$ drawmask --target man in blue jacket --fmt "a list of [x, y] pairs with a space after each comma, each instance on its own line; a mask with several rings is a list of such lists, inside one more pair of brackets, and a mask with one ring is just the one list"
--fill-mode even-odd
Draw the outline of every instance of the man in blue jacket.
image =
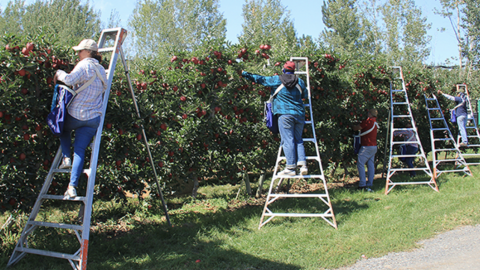
[[295, 63], [291, 61], [287, 61], [284, 66], [283, 75], [269, 76], [267, 77], [242, 71], [242, 76], [247, 79], [256, 83], [261, 84], [271, 89], [271, 96], [281, 85], [282, 87], [273, 100], [273, 112], [278, 118], [278, 123], [282, 146], [286, 159], [286, 168], [282, 171], [277, 175], [292, 176], [296, 175], [296, 167], [300, 165], [300, 173], [304, 175], [308, 174], [308, 170], [307, 166], [302, 134], [305, 122], [305, 112], [303, 100], [309, 97], [303, 80], [299, 78], [294, 74], [295, 68]]

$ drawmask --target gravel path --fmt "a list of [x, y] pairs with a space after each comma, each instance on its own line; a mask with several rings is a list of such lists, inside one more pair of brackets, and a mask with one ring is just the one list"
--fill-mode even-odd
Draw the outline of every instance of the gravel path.
[[361, 270], [394, 269], [399, 269], [403, 270], [408, 269], [462, 270], [475, 270], [480, 269], [480, 225], [461, 227], [451, 231], [437, 235], [435, 238], [422, 241], [418, 243], [422, 247], [412, 251], [408, 252], [390, 253], [380, 258], [363, 259], [359, 261], [352, 266], [338, 269], [339, 270]]

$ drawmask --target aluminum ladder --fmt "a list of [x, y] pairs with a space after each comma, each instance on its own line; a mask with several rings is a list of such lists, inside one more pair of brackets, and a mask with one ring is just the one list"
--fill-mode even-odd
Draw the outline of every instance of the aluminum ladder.
[[[9, 260], [8, 266], [15, 264], [27, 254], [33, 254], [63, 259], [67, 259], [73, 269], [78, 269], [85, 270], [87, 266], [87, 261], [89, 237], [96, 171], [105, 115], [108, 104], [109, 95], [118, 57], [120, 56], [122, 60], [137, 113], [139, 112], [130, 79], [122, 48], [122, 45], [127, 35], [127, 31], [122, 28], [104, 29], [101, 33], [98, 44], [99, 49], [99, 53], [111, 53], [111, 56], [108, 69], [106, 70], [107, 80], [107, 88], [104, 94], [102, 108], [102, 116], [95, 136], [91, 145], [90, 168], [82, 170], [88, 177], [86, 195], [73, 198], [66, 198], [62, 195], [52, 195], [48, 193], [51, 184], [56, 174], [67, 174], [71, 172], [71, 169], [57, 169], [62, 161], [62, 152], [60, 146], [57, 152], [51, 167], [42, 188], [14, 250], [12, 255]], [[72, 254], [43, 250], [29, 247], [29, 237], [38, 227], [45, 227], [73, 231], [80, 245], [79, 249]], [[40, 221], [36, 220], [43, 202], [47, 200], [72, 201], [81, 203], [79, 217], [79, 221], [80, 225], [74, 224], [56, 223]], [[152, 163], [153, 161], [148, 145], [144, 129], [142, 124], [143, 136]], [[167, 217], [167, 221], [170, 223], [161, 191], [157, 180], [157, 184]], [[155, 167], [152, 165], [156, 177]]]
[[[477, 122], [475, 119], [468, 90], [467, 84], [457, 84], [456, 87], [457, 91], [463, 89], [466, 95], [468, 100], [467, 113], [467, 124], [466, 129], [468, 141], [469, 141], [467, 149], [472, 148], [480, 148], [480, 134], [478, 128]], [[480, 158], [480, 152], [475, 153], [469, 152], [471, 153], [465, 153], [465, 152], [461, 154], [467, 161], [467, 157], [476, 158]], [[461, 141], [461, 137], [459, 133], [457, 136], [457, 147]], [[467, 162], [467, 164], [472, 165], [479, 165], [480, 161], [476, 162]], [[470, 143], [473, 139], [474, 143]], [[474, 124], [469, 126], [469, 123]]]
[[[429, 165], [419, 137], [406, 90], [402, 68], [399, 66], [392, 66], [393, 75], [392, 78], [393, 80], [390, 84], [390, 104], [389, 125], [389, 129], [387, 133], [390, 137], [390, 143], [388, 169], [386, 179], [385, 194], [388, 194], [395, 186], [400, 185], [428, 184], [433, 189], [438, 192], [438, 187]], [[395, 173], [401, 171], [422, 171], [432, 178], [428, 181], [393, 182], [392, 177]], [[394, 168], [393, 159], [407, 157], [408, 157], [420, 158], [422, 166], [411, 168], [406, 168], [400, 167]], [[419, 151], [413, 155], [408, 155], [394, 154], [394, 146], [403, 144], [417, 144]], [[398, 130], [413, 130], [415, 135], [415, 140], [411, 141], [399, 141], [394, 140], [394, 132]], [[411, 125], [411, 128], [401, 127], [399, 121], [404, 123], [408, 121]], [[400, 90], [396, 88], [400, 86]]]
[[[310, 125], [313, 136], [312, 138], [303, 138], [304, 143], [313, 143], [315, 146], [315, 155], [306, 157], [307, 161], [316, 161], [320, 172], [320, 174], [314, 175], [278, 176], [280, 162], [286, 160], [286, 157], [282, 153], [282, 146], [280, 145], [271, 182], [259, 226], [259, 229], [275, 217], [320, 217], [325, 220], [328, 224], [337, 229], [337, 226], [332, 206], [329, 195], [326, 181], [321, 162], [315, 130], [313, 117], [310, 87], [309, 68], [309, 62], [307, 57], [291, 57], [289, 60], [295, 62], [296, 67], [295, 74], [300, 75], [305, 75], [308, 93], [308, 104], [304, 104], [305, 108], [308, 108], [309, 116], [309, 120], [305, 121], [305, 125]], [[289, 198], [318, 198], [326, 207], [324, 212], [308, 213], [294, 213], [276, 212], [270, 209], [271, 204], [280, 199], [286, 199]], [[307, 179], [312, 178], [321, 180], [324, 186], [324, 190], [322, 193], [308, 194], [287, 194], [278, 192], [278, 191], [283, 179]], [[268, 218], [264, 220], [267, 216]]]
[[[472, 175], [469, 167], [462, 155], [449, 128], [439, 104], [436, 96], [432, 94], [433, 98], [427, 98], [426, 94], [424, 96], [430, 128], [431, 147], [432, 151], [433, 165], [433, 174], [435, 179], [439, 177], [442, 173], [451, 172], [463, 172], [468, 175]], [[443, 169], [439, 168], [439, 165], [453, 162], [453, 169]], [[455, 153], [455, 158], [449, 157], [447, 156]], [[440, 153], [444, 153], [444, 157], [442, 160]]]

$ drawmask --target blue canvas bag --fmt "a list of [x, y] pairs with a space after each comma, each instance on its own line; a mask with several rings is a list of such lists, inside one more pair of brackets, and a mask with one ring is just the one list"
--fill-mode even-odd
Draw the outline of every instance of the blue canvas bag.
[[454, 109], [450, 111], [450, 120], [452, 123], [456, 123], [457, 122], [456, 118], [456, 114], [455, 109]]
[[47, 117], [47, 124], [51, 130], [54, 135], [59, 136], [63, 133], [63, 129], [65, 118], [66, 113], [67, 115], [67, 109], [70, 105], [73, 100], [78, 93], [77, 93], [70, 88], [64, 85], [56, 84], [54, 90], [54, 94], [52, 100], [51, 110]]

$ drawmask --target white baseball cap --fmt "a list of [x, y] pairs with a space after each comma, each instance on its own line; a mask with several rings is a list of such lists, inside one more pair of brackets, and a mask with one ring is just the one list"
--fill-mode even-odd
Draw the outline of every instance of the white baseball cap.
[[73, 49], [76, 51], [85, 50], [98, 51], [98, 46], [96, 42], [94, 40], [90, 39], [85, 39], [81, 41], [78, 46], [74, 46]]

